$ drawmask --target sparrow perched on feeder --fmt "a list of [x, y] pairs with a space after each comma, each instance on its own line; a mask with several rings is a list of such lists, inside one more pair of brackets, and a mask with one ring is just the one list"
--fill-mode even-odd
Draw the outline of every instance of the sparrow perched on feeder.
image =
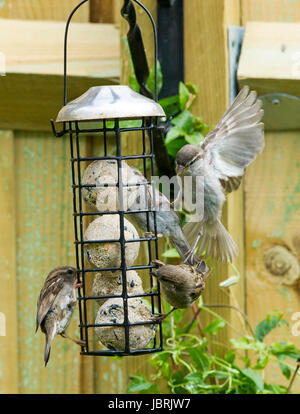
[[174, 310], [179, 309], [188, 308], [199, 298], [205, 287], [205, 281], [209, 273], [210, 269], [203, 260], [196, 268], [184, 264], [178, 265], [167, 265], [157, 260], [152, 262], [160, 267], [156, 270], [152, 271], [151, 274], [158, 279], [161, 284], [162, 292], [166, 300], [173, 308], [166, 314], [155, 317], [155, 319], [162, 320], [171, 314]]
[[[130, 197], [130, 201], [128, 207], [129, 210], [156, 210], [156, 222], [157, 234], [166, 237], [168, 237], [182, 258], [187, 264], [192, 265], [199, 264], [200, 260], [193, 254], [190, 254], [191, 250], [191, 247], [187, 241], [181, 227], [180, 219], [166, 196], [156, 189], [154, 194], [151, 185], [146, 185], [146, 192], [143, 185]], [[149, 213], [149, 229], [147, 225], [147, 213], [138, 213], [128, 215], [128, 218], [144, 232], [147, 237], [155, 234], [155, 224], [153, 214]], [[145, 178], [138, 170], [134, 169], [134, 172], [137, 177], [137, 182], [142, 182], [146, 180]]]
[[81, 287], [82, 283], [77, 283], [77, 277], [78, 271], [74, 268], [70, 266], [63, 266], [54, 269], [50, 272], [46, 279], [43, 287], [40, 293], [37, 305], [36, 332], [40, 326], [42, 332], [46, 335], [46, 342], [44, 350], [44, 356], [45, 366], [47, 365], [50, 355], [51, 344], [55, 336], [59, 334], [63, 337], [71, 340], [79, 345], [84, 346], [85, 342], [72, 339], [65, 334], [65, 332], [71, 320], [77, 300], [75, 289]]
[[262, 103], [257, 97], [256, 91], [249, 92], [249, 87], [245, 86], [238, 95], [230, 108], [226, 111], [214, 130], [210, 132], [200, 146], [186, 145], [178, 152], [176, 161], [177, 165], [176, 174], [182, 178], [182, 187], [184, 187], [184, 177], [203, 177], [202, 189], [192, 184], [192, 192], [194, 200], [198, 198], [197, 212], [202, 210], [202, 214], [194, 215], [193, 219], [184, 226], [184, 233], [188, 241], [193, 246], [192, 253], [199, 243], [199, 252], [206, 251], [206, 255], [217, 258], [223, 261], [231, 261], [238, 255], [238, 249], [235, 243], [221, 222], [221, 215], [226, 193], [230, 193], [238, 188], [246, 168], [264, 148], [264, 124], [260, 122], [263, 116]]

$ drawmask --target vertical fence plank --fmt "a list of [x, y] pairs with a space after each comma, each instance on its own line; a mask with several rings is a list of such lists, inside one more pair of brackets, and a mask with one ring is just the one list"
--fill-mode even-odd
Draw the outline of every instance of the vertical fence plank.
[[[284, 266], [289, 266], [291, 257], [300, 258], [297, 242], [299, 238], [300, 182], [300, 165], [299, 160], [300, 132], [289, 132], [277, 133], [266, 133], [266, 146], [264, 152], [258, 159], [255, 165], [250, 166], [247, 174], [245, 199], [246, 203], [246, 260], [247, 282], [247, 312], [251, 322], [254, 326], [264, 318], [267, 313], [275, 310], [283, 312], [287, 321], [293, 326], [292, 314], [299, 311], [300, 301], [298, 288], [285, 285], [283, 276], [275, 276], [266, 266], [266, 258], [265, 254], [272, 246], [283, 246], [288, 255], [277, 258], [280, 264]], [[281, 328], [269, 334], [266, 339], [269, 344], [275, 341], [285, 342], [290, 341], [300, 347], [300, 337], [292, 337], [291, 326]], [[282, 383], [284, 379], [275, 363], [266, 373], [266, 380]], [[300, 387], [300, 380], [294, 389], [294, 393]]]
[[[237, 306], [244, 311], [246, 310], [246, 286], [245, 263], [245, 233], [244, 210], [244, 181], [243, 179], [239, 189], [227, 196], [228, 215], [227, 220], [228, 230], [238, 246], [239, 254], [234, 263], [240, 274], [241, 279], [237, 284], [229, 288], [230, 300], [231, 305]], [[229, 25], [238, 26], [241, 24], [241, 9], [240, 0], [229, 0], [225, 2], [225, 31]], [[243, 319], [239, 313], [232, 309], [230, 316], [231, 323], [236, 327], [245, 329], [245, 324]], [[237, 274], [229, 265], [228, 274], [229, 276]]]
[[[75, 261], [74, 257], [71, 182], [69, 160], [69, 148], [67, 139], [58, 139], [49, 134], [44, 133], [16, 132], [15, 163], [14, 167], [16, 176], [15, 190], [16, 194], [17, 284], [18, 298], [17, 303], [18, 319], [19, 393], [77, 393], [79, 389], [79, 347], [60, 337], [54, 339], [49, 364], [46, 371], [43, 362], [44, 335], [40, 332], [34, 335], [35, 327], [36, 304], [39, 292], [48, 273], [54, 267], [67, 264], [74, 265]], [[72, 323], [68, 331], [71, 336], [78, 337], [78, 317], [76, 311]]]
[[17, 320], [16, 309], [17, 303], [16, 272], [16, 247], [15, 226], [16, 222], [15, 207], [15, 172], [14, 149], [14, 135], [12, 131], [0, 131], [0, 190], [1, 194], [0, 213], [0, 220], [1, 234], [0, 232], [1, 267], [0, 282], [1, 280], [0, 301], [0, 393], [18, 393], [18, 374], [17, 367], [18, 357], [17, 334]]
[[[232, 10], [238, 16], [234, 7], [228, 8], [228, 2], [217, 0], [208, 2], [204, 0], [191, 0], [185, 3], [185, 73], [186, 81], [195, 83], [199, 89], [199, 96], [192, 109], [196, 116], [200, 116], [213, 128], [229, 104], [228, 56], [227, 49], [227, 19], [232, 23], [237, 23], [239, 18], [232, 14]], [[219, 282], [225, 280], [230, 274], [227, 265], [215, 264], [212, 276], [208, 281], [204, 297], [205, 303], [216, 304], [230, 304], [232, 300], [228, 292], [218, 287]], [[223, 221], [226, 227], [232, 228], [235, 238], [239, 245], [241, 255], [243, 255], [243, 240], [238, 236], [243, 226], [243, 218], [241, 214], [235, 217], [235, 209], [239, 209], [241, 205], [241, 194], [231, 196], [228, 204], [223, 208]], [[235, 291], [236, 300], [240, 303], [243, 299], [243, 279], [240, 288]], [[221, 341], [226, 341], [228, 332], [223, 330], [220, 337]], [[230, 318], [230, 312], [224, 309], [220, 312], [226, 318]]]
[[[299, 211], [300, 207], [299, 188], [300, 181], [299, 146], [300, 132], [296, 132], [266, 133], [266, 146], [263, 152], [254, 165], [250, 166], [246, 174], [245, 191], [246, 255], [247, 290], [247, 312], [251, 322], [255, 325], [269, 312], [276, 310], [283, 312], [287, 320], [292, 326], [294, 322], [291, 320], [293, 313], [299, 311], [300, 299], [298, 289], [282, 284], [283, 278], [274, 276], [266, 269], [264, 254], [271, 245], [285, 246], [296, 259], [300, 260], [300, 254], [297, 242], [299, 235]], [[300, 1], [274, 0], [270, 1], [248, 0], [242, 0], [242, 22], [244, 26], [249, 21], [284, 22], [297, 22], [300, 17]], [[268, 335], [267, 339], [268, 343], [276, 341], [291, 341], [300, 347], [300, 338], [292, 336], [291, 328], [284, 327]], [[283, 383], [284, 379], [275, 363], [266, 373], [266, 380]], [[300, 381], [298, 378], [293, 390], [299, 393]]]
[[226, 32], [224, 24], [225, 14], [225, 2], [222, 0], [212, 0], [208, 2], [204, 0], [191, 0], [185, 3], [185, 73], [186, 81], [195, 83], [199, 89], [200, 93], [199, 97], [193, 107], [193, 111], [198, 115], [202, 116], [211, 127], [216, 123], [226, 108], [228, 103], [229, 89], [227, 78], [228, 72], [227, 57]]

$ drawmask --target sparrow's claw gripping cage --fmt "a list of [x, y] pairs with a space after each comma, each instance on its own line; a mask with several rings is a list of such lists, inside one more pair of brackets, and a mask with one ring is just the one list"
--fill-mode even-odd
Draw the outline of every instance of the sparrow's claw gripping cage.
[[[105, 86], [92, 88], [83, 95], [74, 101], [67, 103], [67, 42], [69, 25], [74, 14], [79, 7], [89, 0], [84, 0], [72, 12], [67, 23], [65, 39], [64, 81], [64, 106], [61, 110], [56, 121], [62, 124], [63, 128], [61, 132], [57, 132], [53, 121], [51, 121], [54, 134], [58, 137], [69, 135], [70, 142], [75, 242], [76, 262], [79, 273], [79, 282], [83, 282], [79, 292], [80, 337], [85, 343], [81, 350], [82, 355], [103, 355], [107, 356], [144, 354], [162, 351], [163, 339], [161, 322], [153, 318], [139, 322], [130, 322], [128, 314], [128, 301], [133, 298], [143, 298], [149, 301], [152, 314], [161, 313], [160, 286], [151, 276], [151, 271], [155, 266], [152, 261], [158, 258], [158, 238], [156, 226], [155, 200], [153, 206], [139, 210], [132, 210], [128, 211], [124, 208], [123, 189], [130, 186], [152, 186], [154, 195], [154, 163], [153, 132], [157, 126], [158, 117], [164, 116], [164, 112], [157, 102], [157, 72], [156, 76], [156, 97], [155, 102], [136, 93], [126, 86]], [[83, 196], [83, 189], [97, 187], [97, 184], [83, 184], [82, 179], [85, 165], [94, 161], [110, 161], [117, 162], [118, 170], [117, 184], [100, 184], [105, 187], [114, 187], [118, 189], [118, 209], [114, 211], [88, 211]], [[85, 248], [89, 243], [116, 243], [120, 244], [121, 262], [119, 267], [108, 267], [100, 268], [88, 266]], [[120, 237], [116, 239], [85, 240], [84, 235], [86, 225], [92, 220], [107, 215], [119, 215]], [[91, 305], [100, 299], [109, 299], [122, 297], [124, 317], [122, 323], [109, 323], [99, 324], [95, 323]], [[102, 296], [94, 296], [89, 289], [89, 278], [93, 278], [95, 274], [100, 272], [104, 274], [113, 271], [119, 271], [122, 275], [122, 295], [111, 294]], [[95, 339], [94, 328], [109, 327], [123, 327], [125, 338], [125, 346], [121, 349], [99, 349], [99, 344]], [[138, 239], [126, 240], [124, 232], [124, 220], [132, 214], [146, 214], [147, 228], [147, 233]], [[149, 288], [147, 293], [133, 295], [129, 295], [127, 289], [127, 274], [129, 270], [143, 271], [148, 273]], [[150, 344], [142, 349], [131, 349], [130, 344], [130, 328], [138, 325], [151, 326], [155, 334]], [[145, 178], [145, 182], [129, 183], [124, 183], [121, 171], [123, 161], [129, 162], [140, 160], [142, 170]], [[126, 246], [133, 242], [139, 242], [141, 246], [146, 243], [148, 258], [147, 263], [135, 264], [129, 267], [126, 262]], [[88, 156], [81, 147], [84, 142], [81, 137], [93, 136], [94, 140], [103, 140], [103, 151], [101, 156]], [[129, 139], [131, 134], [139, 134], [141, 147], [134, 155], [122, 155], [122, 144]], [[156, 61], [157, 59], [157, 41], [155, 24], [149, 11], [139, 1], [133, 0], [147, 12], [153, 24], [154, 32]], [[151, 234], [150, 222], [151, 218], [154, 223], [155, 231]], [[114, 140], [115, 150], [113, 156], [109, 150]], [[128, 120], [135, 120], [135, 127], [129, 127]], [[126, 0], [125, 6], [129, 4]]]

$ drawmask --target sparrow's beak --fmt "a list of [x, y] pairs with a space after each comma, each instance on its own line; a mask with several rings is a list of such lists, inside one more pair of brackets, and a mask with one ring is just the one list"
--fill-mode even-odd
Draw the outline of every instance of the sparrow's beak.
[[181, 175], [182, 171], [183, 173], [184, 167], [182, 166], [177, 164], [176, 167], [176, 173], [177, 175]]

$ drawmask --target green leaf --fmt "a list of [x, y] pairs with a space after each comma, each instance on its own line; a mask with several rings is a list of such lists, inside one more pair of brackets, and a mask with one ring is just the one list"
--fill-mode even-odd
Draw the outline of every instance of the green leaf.
[[186, 85], [182, 82], [180, 82], [179, 87], [179, 96], [180, 110], [183, 111], [185, 110], [190, 97], [190, 92]]
[[134, 392], [132, 393], [142, 392], [147, 394], [152, 393], [159, 393], [159, 391], [157, 385], [158, 384], [154, 384], [147, 381], [144, 375], [137, 375], [130, 377], [131, 382], [127, 388], [127, 392]]
[[172, 141], [184, 136], [184, 132], [179, 128], [175, 126], [168, 131], [168, 132], [166, 136], [165, 143], [166, 145]]
[[215, 319], [214, 321], [210, 323], [203, 329], [203, 333], [207, 334], [208, 335], [216, 335], [221, 329], [225, 327], [225, 321], [222, 319]]
[[187, 144], [187, 143], [184, 138], [178, 138], [166, 144], [167, 151], [170, 156], [174, 158], [176, 158], [176, 156], [178, 152], [183, 146]]
[[172, 119], [171, 123], [176, 126], [182, 129], [188, 134], [193, 132], [194, 126], [194, 120], [193, 116], [189, 110], [184, 110], [184, 111], [179, 114], [179, 115]]
[[255, 329], [255, 335], [256, 339], [262, 342], [266, 335], [279, 326], [287, 323], [286, 321], [282, 319], [283, 315], [281, 313], [277, 313], [272, 316], [273, 315], [268, 315], [266, 319], [265, 319], [258, 324]]
[[207, 127], [204, 123], [203, 119], [199, 117], [194, 117], [194, 127], [196, 131], [201, 131], [199, 132], [205, 131], [206, 126]]
[[202, 371], [206, 371], [210, 369], [210, 362], [208, 357], [207, 354], [202, 351], [198, 348], [190, 348], [188, 351], [192, 359], [192, 360], [195, 364], [197, 369]]
[[263, 391], [264, 387], [264, 381], [260, 374], [258, 372], [254, 371], [250, 368], [245, 368], [247, 369], [242, 369], [241, 372], [255, 384], [257, 389], [260, 391]]
[[[155, 93], [155, 67], [153, 67], [150, 72], [150, 73], [149, 77], [147, 81], [147, 85], [149, 89], [153, 94], [154, 97]], [[157, 80], [158, 90], [158, 94], [159, 94], [162, 88], [163, 84], [163, 76], [160, 62], [158, 60], [157, 69], [158, 78]]]
[[204, 136], [200, 133], [198, 132], [194, 132], [191, 134], [185, 135], [185, 139], [189, 144], [196, 145], [196, 146], [200, 144], [204, 140]]
[[265, 368], [269, 361], [269, 357], [270, 356], [266, 355], [262, 358], [259, 357], [256, 364], [253, 368], [255, 370], [263, 370]]
[[286, 394], [287, 392], [287, 388], [284, 386], [273, 384], [266, 384], [265, 387], [265, 389], [267, 389], [273, 394]]
[[300, 351], [294, 344], [290, 343], [280, 342], [280, 341], [272, 344], [269, 349], [269, 352], [277, 357], [282, 360], [286, 358], [290, 358], [294, 360], [298, 359], [300, 355]]
[[176, 115], [180, 112], [179, 101], [179, 96], [175, 96], [171, 97], [165, 98], [159, 101], [159, 103], [165, 111], [167, 119], [168, 119], [175, 116]]
[[129, 85], [135, 92], [139, 93], [140, 91], [140, 87], [138, 82], [135, 76], [129, 76]]
[[207, 384], [204, 382], [202, 374], [199, 372], [193, 372], [191, 373], [190, 373], [185, 376], [185, 380], [189, 382], [193, 382], [194, 383], [202, 386], [206, 386]]
[[258, 341], [253, 341], [251, 337], [245, 336], [237, 339], [234, 338], [230, 339], [230, 340], [236, 349], [251, 350], [253, 350], [257, 352], [261, 352], [265, 350], [267, 346], [263, 343]]
[[162, 256], [166, 258], [180, 258], [180, 256], [176, 249], [174, 248], [172, 248], [167, 250], [162, 253]]
[[284, 364], [280, 363], [279, 364], [280, 368], [284, 376], [288, 379], [290, 379], [291, 373], [291, 371], [289, 367]]
[[234, 363], [236, 356], [235, 350], [232, 349], [228, 351], [225, 355], [225, 360], [230, 364], [234, 364]]
[[189, 91], [191, 93], [196, 96], [199, 94], [199, 90], [195, 84], [190, 82], [186, 83], [185, 84], [185, 85]]

